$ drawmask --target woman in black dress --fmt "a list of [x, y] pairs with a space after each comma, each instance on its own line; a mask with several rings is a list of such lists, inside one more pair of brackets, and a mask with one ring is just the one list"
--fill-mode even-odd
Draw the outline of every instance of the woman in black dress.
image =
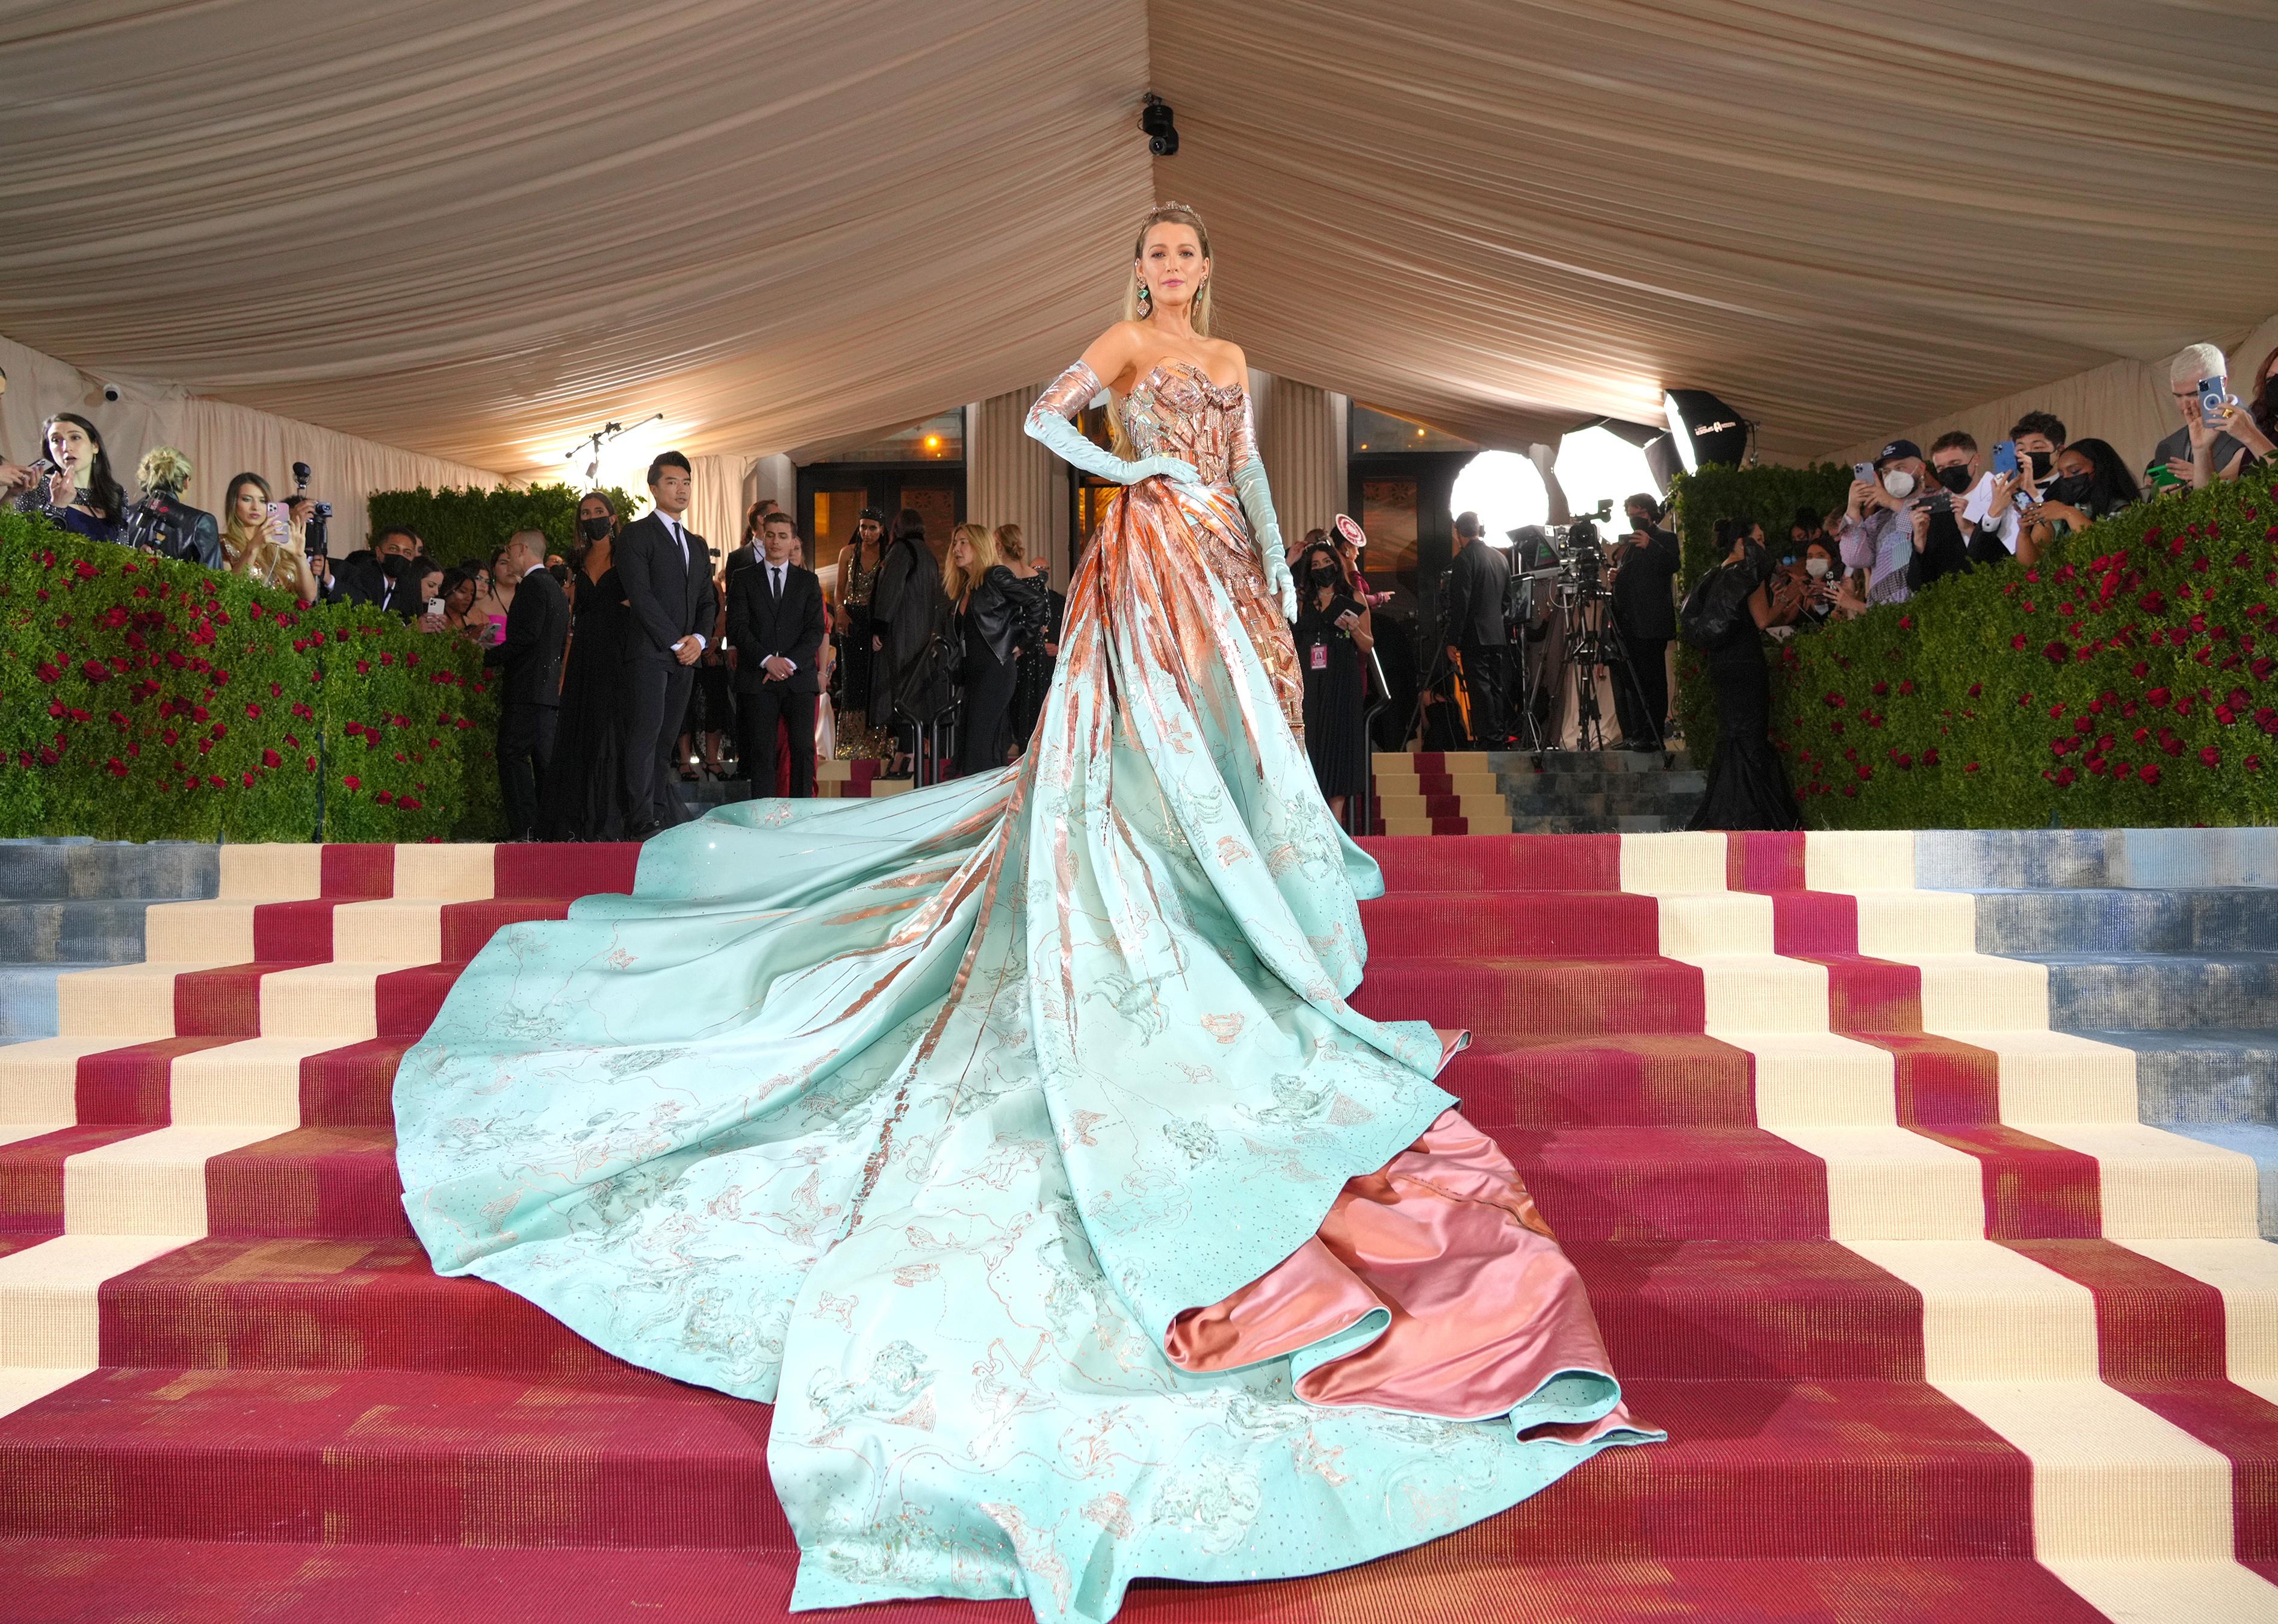
[[583, 550], [574, 560], [570, 588], [571, 633], [565, 656], [554, 750], [539, 789], [539, 827], [543, 839], [615, 841], [623, 838], [627, 826], [619, 765], [623, 653], [631, 612], [613, 564], [613, 542], [618, 522], [610, 499], [595, 492], [580, 499], [578, 513]]
[[1323, 541], [1305, 547], [1293, 570], [1301, 597], [1293, 632], [1304, 686], [1303, 714], [1306, 749], [1321, 793], [1340, 821], [1345, 821], [1349, 797], [1368, 794], [1368, 748], [1364, 723], [1366, 685], [1363, 660], [1374, 642], [1370, 610], [1354, 596], [1353, 584], [1335, 549]]
[[963, 697], [957, 770], [961, 777], [1005, 766], [1008, 751], [1008, 724], [1014, 684], [1014, 590], [1020, 583], [998, 557], [994, 538], [987, 526], [967, 523], [956, 527], [944, 579], [945, 590], [957, 606], [964, 655], [960, 670]]
[[1705, 652], [1716, 700], [1719, 735], [1702, 801], [1687, 827], [1697, 830], [1793, 830], [1804, 825], [1781, 762], [1769, 743], [1770, 681], [1762, 648], [1762, 629], [1794, 618], [1801, 596], [1794, 577], [1782, 575], [1777, 591], [1770, 586], [1776, 563], [1763, 547], [1762, 526], [1751, 519], [1717, 521], [1716, 539], [1730, 549], [1720, 569], [1739, 576], [1728, 590], [1748, 589], [1725, 634]]
[[876, 575], [872, 599], [871, 726], [894, 729], [896, 748], [889, 775], [898, 776], [916, 765], [920, 725], [930, 723], [949, 704], [950, 673], [926, 658], [944, 599], [943, 576], [926, 541], [922, 515], [906, 507], [897, 514], [890, 543]]
[[872, 667], [872, 596], [885, 546], [883, 515], [877, 508], [865, 507], [860, 514], [854, 532], [839, 553], [833, 595], [839, 656], [837, 712], [859, 733], [871, 707]]
[[1023, 530], [1016, 523], [999, 524], [993, 532], [998, 558], [1011, 576], [1005, 586], [1012, 597], [1016, 670], [1007, 733], [1009, 746], [1015, 751], [1024, 751], [1032, 735], [1050, 686], [1055, 661], [1046, 646], [1052, 639], [1049, 577], [1029, 559]]

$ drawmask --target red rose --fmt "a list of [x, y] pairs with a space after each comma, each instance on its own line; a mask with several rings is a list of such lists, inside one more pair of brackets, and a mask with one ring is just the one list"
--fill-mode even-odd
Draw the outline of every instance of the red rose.
[[352, 791], [361, 789], [361, 782], [359, 777], [355, 774], [348, 774], [344, 776], [342, 781], [345, 787]]
[[2198, 753], [2202, 764], [2208, 768], [2213, 768], [2219, 766], [2221, 761], [2221, 753], [2219, 749], [2212, 744], [2202, 748]]
[[2160, 769], [2156, 764], [2145, 763], [2137, 769], [2137, 775], [2140, 781], [2148, 785], [2158, 784], [2160, 777]]

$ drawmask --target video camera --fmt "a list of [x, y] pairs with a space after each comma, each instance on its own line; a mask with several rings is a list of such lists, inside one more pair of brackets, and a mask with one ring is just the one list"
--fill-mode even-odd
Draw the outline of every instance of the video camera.
[[[334, 510], [329, 502], [318, 501], [314, 504], [312, 513], [304, 524], [304, 551], [312, 568], [328, 560], [327, 526]], [[304, 499], [313, 474], [309, 463], [295, 461], [291, 467], [296, 483], [293, 500]]]

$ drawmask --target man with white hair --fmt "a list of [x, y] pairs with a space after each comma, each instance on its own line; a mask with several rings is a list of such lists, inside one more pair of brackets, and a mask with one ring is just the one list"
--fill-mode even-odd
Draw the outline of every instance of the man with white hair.
[[2170, 385], [2182, 426], [2160, 441], [2146, 472], [2154, 485], [2204, 487], [2217, 479], [2234, 480], [2252, 458], [2248, 447], [2234, 436], [2203, 420], [2198, 391], [2203, 380], [2225, 377], [2228, 366], [2222, 351], [2213, 344], [2199, 343], [2185, 347], [2170, 364]]

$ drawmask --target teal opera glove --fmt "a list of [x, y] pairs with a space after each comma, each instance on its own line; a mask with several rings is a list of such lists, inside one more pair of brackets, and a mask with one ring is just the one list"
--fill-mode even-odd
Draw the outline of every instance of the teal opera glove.
[[1074, 416], [1104, 387], [1089, 365], [1080, 360], [1053, 382], [1034, 403], [1025, 420], [1024, 431], [1074, 467], [1120, 484], [1130, 485], [1160, 475], [1187, 486], [1202, 484], [1197, 469], [1180, 458], [1159, 455], [1132, 461], [1119, 458], [1082, 434], [1074, 425]]
[[1261, 461], [1253, 454], [1235, 469], [1234, 481], [1242, 509], [1255, 537], [1267, 591], [1278, 599], [1284, 619], [1294, 623], [1297, 616], [1296, 591], [1284, 553], [1284, 545], [1272, 500], [1266, 474]]

